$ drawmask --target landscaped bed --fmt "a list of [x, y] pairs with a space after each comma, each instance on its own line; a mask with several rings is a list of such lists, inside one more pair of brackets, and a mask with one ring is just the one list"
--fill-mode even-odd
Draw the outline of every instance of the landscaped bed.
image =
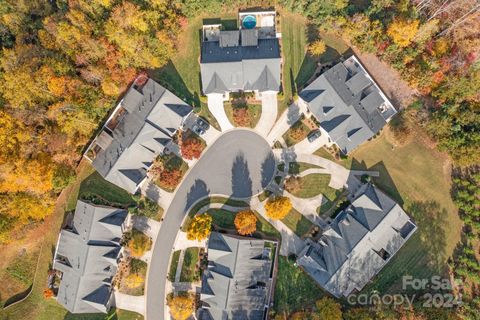
[[261, 114], [262, 108], [261, 104], [255, 104], [249, 103], [241, 104], [237, 104], [230, 102], [225, 102], [224, 105], [225, 112], [229, 120], [234, 126], [239, 127], [245, 127], [254, 128], [257, 124], [260, 118]]
[[288, 147], [292, 146], [306, 138], [309, 132], [310, 132], [310, 128], [305, 124], [304, 123], [302, 119], [300, 119], [291, 126], [282, 136], [287, 146]]
[[188, 169], [187, 163], [181, 158], [172, 153], [170, 154], [165, 154], [158, 157], [155, 161], [150, 171], [155, 183], [164, 190], [168, 192], [173, 192], [177, 186], [182, 180], [184, 175]]
[[145, 283], [147, 268], [147, 263], [141, 260], [134, 258], [130, 258], [126, 262], [119, 265], [119, 270], [117, 275], [119, 279], [118, 287], [120, 292], [124, 293], [129, 295], [138, 296], [144, 295]]

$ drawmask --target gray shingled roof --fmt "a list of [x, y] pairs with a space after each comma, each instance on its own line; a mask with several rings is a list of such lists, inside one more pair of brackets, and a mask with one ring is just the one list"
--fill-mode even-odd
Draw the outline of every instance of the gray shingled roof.
[[379, 90], [367, 76], [366, 71], [351, 57], [343, 63], [339, 63], [322, 74], [309, 85], [300, 93], [300, 97], [308, 104], [309, 108], [318, 120], [322, 128], [327, 131], [330, 137], [340, 148], [344, 153], [348, 153], [360, 144], [374, 136], [385, 125], [387, 120], [396, 112], [393, 107], [388, 107], [387, 111], [383, 113], [378, 108], [386, 102], [380, 94]]
[[268, 293], [271, 285], [270, 274], [272, 260], [264, 258], [265, 248], [265, 240], [235, 237], [214, 232], [210, 236], [208, 244], [208, 253], [209, 265], [203, 276], [202, 281], [201, 301], [203, 306], [199, 314], [201, 320], [212, 319], [264, 319], [264, 308], [268, 301]]
[[[201, 64], [201, 69], [202, 87], [205, 94], [214, 93], [223, 93], [227, 91], [249, 90], [268, 91], [280, 91], [280, 52], [278, 39], [258, 39], [257, 45], [229, 47], [221, 47], [219, 43], [211, 41], [202, 43]], [[246, 34], [246, 41], [251, 44], [251, 40], [252, 35]]]
[[[399, 205], [371, 184], [366, 184], [362, 188], [349, 207], [340, 213], [323, 233], [318, 243], [311, 242], [299, 256], [297, 263], [323, 287], [336, 296], [347, 295], [355, 288], [360, 290], [381, 268], [387, 262], [378, 254], [384, 249], [392, 257], [404, 243], [407, 236], [414, 230], [413, 223]], [[400, 230], [406, 230], [403, 234]]]
[[[93, 166], [104, 178], [132, 193], [137, 189], [138, 185], [146, 176], [146, 172], [156, 156], [172, 143], [172, 136], [183, 123], [186, 116], [192, 111], [191, 107], [153, 80], [149, 79], [145, 85], [140, 91], [133, 87], [130, 88], [121, 103], [126, 112], [112, 133], [106, 127], [99, 136], [102, 140], [99, 144], [103, 149], [98, 153], [93, 161]], [[111, 136], [111, 140], [107, 145], [104, 135]]]
[[76, 209], [72, 224], [60, 232], [58, 243], [55, 254], [53, 268], [63, 273], [57, 296], [57, 301], [72, 313], [94, 313], [107, 311], [111, 290], [111, 281], [117, 270], [117, 260], [120, 250], [119, 242], [123, 232], [122, 226], [127, 216], [127, 211], [120, 209], [95, 205], [79, 200]]

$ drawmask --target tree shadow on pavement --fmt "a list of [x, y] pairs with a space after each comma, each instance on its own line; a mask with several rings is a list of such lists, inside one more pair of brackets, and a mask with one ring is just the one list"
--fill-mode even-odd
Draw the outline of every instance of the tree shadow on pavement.
[[244, 155], [241, 153], [236, 156], [236, 157], [234, 162], [232, 166], [232, 176], [231, 180], [232, 188], [232, 197], [239, 198], [247, 198], [252, 196], [252, 181], [250, 177], [250, 173], [247, 162], [245, 159]]
[[187, 210], [198, 200], [205, 197], [209, 196], [210, 192], [210, 191], [207, 187], [206, 183], [204, 181], [200, 179], [196, 179], [195, 182], [190, 189], [187, 195], [185, 210]]

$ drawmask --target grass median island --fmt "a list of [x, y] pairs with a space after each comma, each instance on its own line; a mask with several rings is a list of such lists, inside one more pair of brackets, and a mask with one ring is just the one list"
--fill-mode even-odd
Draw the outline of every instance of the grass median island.
[[327, 174], [314, 173], [301, 177], [289, 177], [285, 182], [285, 189], [292, 194], [297, 197], [302, 198], [311, 198], [316, 196], [322, 193], [329, 201], [333, 201], [342, 192], [329, 186], [331, 175]]
[[158, 157], [154, 162], [150, 171], [153, 175], [154, 183], [164, 190], [168, 192], [173, 192], [177, 186], [182, 180], [184, 176], [188, 169], [188, 164], [181, 158], [172, 153], [170, 154], [165, 154]]
[[243, 127], [254, 128], [257, 124], [260, 118], [262, 110], [261, 104], [255, 104], [249, 103], [241, 104], [237, 104], [230, 102], [224, 102], [224, 107], [227, 117], [232, 124], [237, 127]]
[[304, 271], [294, 265], [294, 262], [283, 256], [278, 256], [278, 272], [275, 286], [274, 303], [274, 311], [278, 314], [288, 314], [314, 305], [315, 301], [325, 295], [325, 292], [319, 287], [315, 283]]
[[306, 138], [309, 132], [310, 132], [310, 128], [304, 123], [302, 119], [300, 119], [291, 126], [282, 136], [287, 146], [288, 147], [292, 146]]
[[299, 212], [295, 209], [293, 207], [290, 211], [281, 221], [297, 235], [300, 237], [302, 237], [311, 231], [315, 226], [313, 223], [306, 218]]
[[176, 273], [179, 259], [180, 253], [182, 251], [178, 250], [174, 252], [173, 252], [172, 256], [169, 270], [168, 279], [169, 281], [174, 282], [175, 280]]
[[185, 250], [184, 257], [180, 278], [180, 282], [192, 282], [200, 280], [199, 268], [197, 265], [199, 261], [199, 253], [200, 249], [196, 247], [190, 247]]

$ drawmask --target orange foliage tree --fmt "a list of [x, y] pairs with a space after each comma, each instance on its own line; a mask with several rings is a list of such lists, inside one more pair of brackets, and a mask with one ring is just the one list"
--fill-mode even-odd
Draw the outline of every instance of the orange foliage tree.
[[182, 172], [178, 169], [165, 169], [159, 174], [159, 178], [162, 182], [162, 186], [163, 185], [172, 189], [176, 187], [182, 178]]
[[43, 294], [44, 298], [48, 299], [49, 298], [53, 297], [54, 294], [52, 289], [50, 288], [46, 288], [45, 290], [44, 288]]
[[204, 148], [204, 146], [201, 141], [201, 140], [196, 137], [192, 135], [190, 135], [190, 136], [183, 139], [181, 143], [181, 152], [183, 157], [189, 160], [195, 159], [199, 158]]
[[271, 218], [276, 220], [278, 219], [282, 219], [289, 213], [292, 208], [292, 205], [290, 199], [286, 197], [282, 196], [276, 196], [278, 197], [273, 197], [269, 199], [265, 205], [265, 208], [267, 216]]
[[250, 120], [248, 109], [245, 107], [233, 107], [233, 119], [236, 125], [241, 127], [245, 127], [249, 126], [250, 122], [249, 120]]
[[257, 219], [256, 215], [250, 210], [246, 210], [237, 213], [234, 220], [234, 223], [238, 233], [241, 235], [247, 235], [251, 234], [256, 231], [256, 227]]

